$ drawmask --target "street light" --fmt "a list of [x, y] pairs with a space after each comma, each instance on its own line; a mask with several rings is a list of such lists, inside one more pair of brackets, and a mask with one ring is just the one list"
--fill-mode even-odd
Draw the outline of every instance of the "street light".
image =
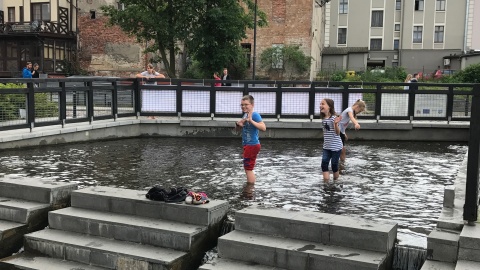
[[255, 80], [255, 76], [256, 60], [256, 37], [257, 19], [257, 0], [255, 0], [254, 13], [254, 24], [253, 49], [253, 69], [252, 80]]

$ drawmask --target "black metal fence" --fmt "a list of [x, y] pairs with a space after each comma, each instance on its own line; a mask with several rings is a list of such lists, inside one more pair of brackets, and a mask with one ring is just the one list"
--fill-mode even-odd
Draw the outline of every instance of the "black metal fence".
[[477, 220], [480, 140], [480, 86], [472, 84], [429, 84], [346, 82], [276, 81], [229, 81], [233, 85], [226, 87], [215, 87], [216, 80], [155, 79], [147, 81], [129, 78], [82, 77], [78, 78], [44, 79], [0, 79], [0, 130], [27, 128], [76, 122], [91, 122], [98, 119], [103, 119], [134, 116], [238, 117], [241, 112], [239, 105], [242, 95], [251, 94], [255, 99], [255, 109], [265, 118], [286, 118], [311, 119], [318, 117], [320, 101], [324, 98], [334, 99], [336, 111], [340, 112], [358, 99], [365, 100], [368, 109], [358, 118], [381, 120], [410, 120], [470, 121], [470, 132], [466, 198], [464, 220]]

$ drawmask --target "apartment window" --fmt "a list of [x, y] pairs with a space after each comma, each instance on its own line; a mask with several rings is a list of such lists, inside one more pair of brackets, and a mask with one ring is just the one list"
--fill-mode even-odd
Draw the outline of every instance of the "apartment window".
[[400, 31], [400, 24], [395, 24], [395, 29], [394, 27], [395, 31]]
[[282, 69], [283, 67], [283, 53], [282, 53], [284, 45], [282, 44], [273, 44], [272, 47], [273, 49], [274, 47], [275, 51], [272, 55], [272, 68], [277, 69]]
[[435, 31], [434, 42], [437, 43], [443, 43], [444, 41], [444, 26], [435, 26]]
[[423, 11], [424, 9], [424, 0], [415, 0], [415, 10], [418, 11]]
[[436, 3], [436, 10], [439, 11], [445, 11], [446, 1], [447, 0], [437, 0]]
[[394, 50], [398, 50], [399, 48], [399, 39], [395, 39], [394, 42], [393, 48]]
[[371, 27], [383, 27], [383, 11], [372, 11], [372, 16]]
[[413, 43], [422, 43], [422, 37], [423, 27], [421, 26], [414, 26], [413, 35]]
[[338, 44], [346, 44], [347, 36], [347, 28], [338, 28]]
[[24, 10], [23, 6], [20, 6], [19, 8], [20, 18], [20, 22], [24, 22]]
[[50, 4], [48, 3], [41, 3], [37, 4], [32, 4], [32, 21], [50, 21], [51, 19], [50, 8]]
[[340, 0], [339, 3], [339, 13], [342, 14], [347, 14], [348, 12], [348, 0]]
[[381, 50], [382, 48], [382, 39], [371, 39], [370, 42], [370, 50]]
[[15, 22], [15, 7], [8, 7], [8, 22]]
[[396, 10], [401, 10], [401, 0], [396, 0]]

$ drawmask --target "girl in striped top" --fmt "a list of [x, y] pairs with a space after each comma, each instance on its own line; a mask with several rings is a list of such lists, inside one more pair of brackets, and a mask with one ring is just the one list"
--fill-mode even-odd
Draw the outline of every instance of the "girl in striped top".
[[321, 166], [322, 168], [324, 182], [327, 184], [330, 178], [330, 174], [328, 168], [329, 163], [331, 162], [334, 180], [337, 180], [339, 177], [339, 160], [340, 156], [343, 146], [342, 141], [340, 135], [340, 128], [338, 124], [342, 117], [337, 117], [334, 108], [334, 100], [326, 98], [321, 101], [320, 106], [320, 113], [322, 120], [322, 124], [324, 135], [322, 162]]

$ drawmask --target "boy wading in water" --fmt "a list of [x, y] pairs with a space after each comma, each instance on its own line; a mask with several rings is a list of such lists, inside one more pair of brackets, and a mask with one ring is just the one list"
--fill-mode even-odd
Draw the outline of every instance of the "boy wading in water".
[[243, 160], [244, 167], [247, 178], [247, 184], [254, 184], [256, 179], [253, 170], [255, 165], [256, 159], [261, 147], [259, 140], [259, 130], [266, 131], [266, 126], [261, 117], [259, 113], [253, 111], [254, 107], [254, 99], [251, 95], [247, 95], [242, 98], [241, 103], [241, 107], [244, 114], [243, 118], [236, 122], [236, 130], [242, 129]]
[[337, 117], [334, 108], [334, 100], [326, 98], [321, 101], [320, 106], [320, 113], [322, 120], [322, 124], [324, 136], [323, 149], [322, 161], [321, 165], [322, 169], [324, 183], [328, 183], [330, 178], [330, 174], [328, 168], [330, 161], [333, 173], [334, 180], [337, 180], [339, 177], [339, 162], [340, 156], [343, 146], [342, 141], [340, 135], [340, 131], [339, 122], [341, 119], [341, 117]]

